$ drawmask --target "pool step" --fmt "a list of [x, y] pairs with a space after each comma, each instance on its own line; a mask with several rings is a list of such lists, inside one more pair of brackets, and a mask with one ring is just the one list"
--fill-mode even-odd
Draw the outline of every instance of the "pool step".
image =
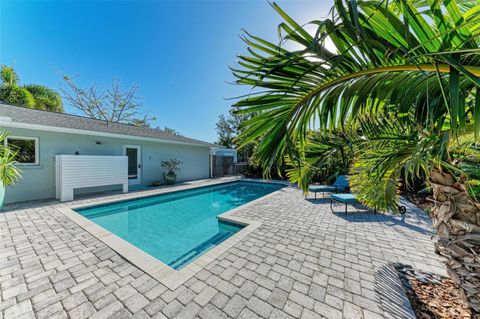
[[214, 236], [184, 254], [175, 260], [168, 264], [171, 267], [177, 270], [181, 268], [208, 250], [214, 247], [225, 240], [233, 235], [233, 232], [225, 232], [221, 231]]

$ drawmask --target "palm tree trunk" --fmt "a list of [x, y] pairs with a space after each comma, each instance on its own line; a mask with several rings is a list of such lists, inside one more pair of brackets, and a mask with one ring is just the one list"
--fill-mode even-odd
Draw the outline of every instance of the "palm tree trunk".
[[453, 175], [437, 170], [432, 170], [430, 178], [430, 184], [433, 190], [435, 205], [432, 211], [432, 221], [437, 233], [438, 240], [435, 246], [436, 252], [446, 258], [447, 271], [452, 280], [460, 287], [461, 295], [472, 309], [475, 318], [480, 318], [480, 204], [469, 197], [464, 180], [457, 180]]

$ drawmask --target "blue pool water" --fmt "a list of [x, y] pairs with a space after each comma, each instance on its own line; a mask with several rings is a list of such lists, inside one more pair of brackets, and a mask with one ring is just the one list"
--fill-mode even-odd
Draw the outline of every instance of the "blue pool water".
[[234, 182], [215, 186], [211, 186], [144, 198], [119, 202], [112, 204], [75, 209], [80, 214], [175, 269], [181, 268], [209, 249], [219, 244], [240, 230], [243, 226], [218, 220], [218, 215], [275, 191], [283, 187], [282, 185], [250, 182]]

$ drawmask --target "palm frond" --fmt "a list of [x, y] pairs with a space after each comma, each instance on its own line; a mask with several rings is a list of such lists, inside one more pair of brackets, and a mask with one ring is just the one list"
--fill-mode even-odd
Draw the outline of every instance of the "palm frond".
[[[296, 143], [304, 143], [309, 131], [318, 129], [324, 132], [347, 124], [363, 114], [414, 113], [419, 124], [440, 129], [445, 122], [445, 118], [450, 117], [450, 128], [455, 133], [461, 131], [469, 121], [476, 123], [477, 133], [480, 132], [478, 103], [473, 117], [471, 108], [464, 107], [471, 100], [479, 100], [477, 92], [480, 85], [480, 34], [476, 29], [480, 24], [480, 20], [475, 16], [480, 1], [416, 1], [399, 0], [391, 1], [349, 1], [335, 0], [334, 18], [310, 22], [318, 29], [313, 36], [292, 19], [274, 3], [273, 7], [286, 21], [279, 26], [282, 35], [279, 46], [246, 33], [244, 39], [251, 55], [239, 56], [238, 65], [232, 69], [239, 85], [246, 85], [252, 88], [252, 93], [235, 104], [242, 113], [256, 113], [241, 138], [247, 143], [253, 139], [260, 139], [257, 157], [264, 167], [268, 170], [282, 159]], [[293, 43], [300, 50], [288, 50], [286, 43]], [[333, 43], [334, 48], [327, 46], [327, 40]]]
[[326, 183], [338, 176], [347, 174], [354, 157], [355, 142], [358, 138], [347, 130], [341, 131], [330, 132], [323, 134], [316, 132], [312, 132], [308, 135], [306, 143], [302, 146], [298, 146], [294, 156], [287, 156], [286, 162], [289, 167], [287, 170], [287, 175], [290, 181], [297, 184], [306, 192], [313, 179]]
[[7, 133], [0, 131], [0, 183], [5, 187], [13, 184], [19, 180], [21, 172], [15, 165], [15, 161], [16, 153], [4, 145], [4, 142], [7, 137]]

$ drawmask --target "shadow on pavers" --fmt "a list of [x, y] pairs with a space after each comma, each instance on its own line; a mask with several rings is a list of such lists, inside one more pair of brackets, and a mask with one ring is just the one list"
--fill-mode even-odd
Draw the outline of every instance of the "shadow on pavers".
[[381, 300], [382, 307], [384, 312], [385, 318], [404, 319], [415, 319], [416, 317], [409, 300], [406, 294], [402, 283], [399, 277], [398, 273], [393, 264], [387, 264], [377, 269], [375, 273], [376, 283], [376, 291]]

